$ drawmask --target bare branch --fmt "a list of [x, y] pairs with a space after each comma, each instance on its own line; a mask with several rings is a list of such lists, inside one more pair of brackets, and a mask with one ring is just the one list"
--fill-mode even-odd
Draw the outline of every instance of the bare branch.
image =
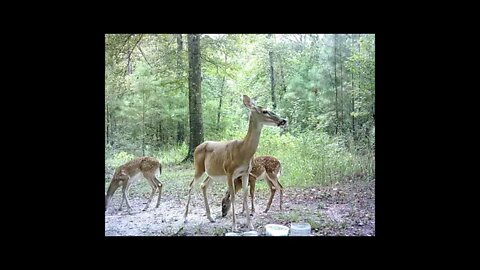
[[153, 69], [153, 67], [149, 62], [146, 57], [141, 48], [139, 44], [137, 47], [141, 53], [144, 59], [151, 68]]
[[122, 46], [120, 50], [124, 50], [123, 49], [129, 40], [133, 35], [134, 34], [129, 34], [131, 35], [128, 35]]
[[128, 67], [130, 63], [131, 59], [131, 55], [134, 49], [135, 49], [137, 45], [141, 40], [143, 36], [142, 34], [141, 34], [136, 42], [128, 53], [127, 56], [127, 63], [125, 71], [124, 75], [125, 73], [125, 76], [128, 70]]

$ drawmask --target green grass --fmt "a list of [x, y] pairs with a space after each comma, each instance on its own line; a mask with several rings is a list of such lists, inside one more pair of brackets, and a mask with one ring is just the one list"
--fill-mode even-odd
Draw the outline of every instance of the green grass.
[[301, 218], [299, 212], [292, 210], [293, 211], [285, 212], [281, 212], [276, 214], [279, 219], [282, 220], [292, 222], [297, 222], [301, 220]]
[[304, 221], [308, 223], [309, 223], [312, 229], [320, 229], [321, 227], [320, 221], [317, 220], [312, 218], [308, 218]]
[[315, 133], [311, 132], [301, 134], [297, 137], [287, 134], [281, 136], [270, 129], [266, 129], [262, 132], [262, 136], [256, 156], [271, 155], [276, 157], [281, 161], [283, 174], [279, 181], [285, 186], [307, 187], [326, 184], [342, 180], [346, 177], [357, 173], [365, 175], [375, 175], [374, 158], [373, 152], [363, 156], [352, 153], [348, 151], [341, 140], [337, 138], [333, 138], [323, 133]]
[[[341, 181], [347, 177], [356, 174], [375, 176], [375, 156], [373, 151], [366, 151], [366, 154], [360, 155], [348, 150], [342, 138], [335, 138], [321, 132], [307, 132], [294, 136], [288, 133], [280, 135], [280, 129], [270, 128], [264, 128], [257, 151], [256, 156], [269, 155], [277, 157], [282, 162], [282, 174], [280, 181], [284, 187], [308, 187], [328, 184]], [[188, 148], [186, 144], [178, 146], [173, 146], [150, 152], [145, 154], [158, 158], [162, 164], [163, 172], [159, 180], [173, 190], [180, 190], [185, 191], [194, 174], [194, 168], [191, 162], [179, 165], [180, 161], [184, 158]], [[115, 151], [109, 148], [106, 153], [105, 166], [105, 177], [108, 183], [111, 179], [115, 168], [134, 158], [133, 154], [123, 151]], [[229, 140], [246, 136], [244, 130], [227, 132], [222, 140]], [[137, 187], [139, 193], [150, 193], [150, 186], [143, 180]], [[268, 193], [268, 187], [263, 180], [256, 185], [257, 190]]]
[[226, 232], [227, 230], [225, 228], [215, 227], [213, 230], [213, 234], [217, 236], [223, 236]]

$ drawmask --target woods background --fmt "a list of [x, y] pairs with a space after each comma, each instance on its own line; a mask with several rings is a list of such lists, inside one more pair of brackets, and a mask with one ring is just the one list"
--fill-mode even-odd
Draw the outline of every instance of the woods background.
[[259, 105], [268, 107], [289, 121], [288, 129], [264, 128], [256, 155], [272, 155], [281, 160], [284, 168], [282, 180], [283, 186], [309, 186], [339, 181], [351, 175], [375, 176], [375, 34], [215, 34], [106, 34], [105, 39], [105, 150], [106, 180], [110, 180], [115, 168], [136, 156], [145, 155], [157, 157], [164, 166], [191, 161], [191, 154], [195, 146], [206, 140], [215, 141], [241, 139], [246, 135], [248, 124], [248, 111], [242, 103], [242, 94], [255, 98]]

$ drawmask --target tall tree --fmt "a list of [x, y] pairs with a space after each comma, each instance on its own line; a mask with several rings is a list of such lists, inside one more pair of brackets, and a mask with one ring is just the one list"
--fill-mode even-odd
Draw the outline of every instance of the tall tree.
[[145, 105], [146, 101], [145, 96], [145, 89], [142, 89], [142, 155], [145, 156], [145, 138], [146, 134], [145, 127]]
[[338, 104], [338, 97], [337, 78], [336, 68], [337, 60], [337, 34], [334, 34], [334, 75], [335, 95], [335, 113], [336, 117], [335, 130], [335, 134], [339, 133], [338, 132], [339, 121]]
[[278, 99], [282, 100], [283, 94], [284, 96], [287, 91], [287, 84], [286, 86], [283, 64], [283, 58], [279, 58], [280, 68], [280, 88], [281, 90], [279, 96], [281, 97]]
[[[226, 77], [225, 72], [222, 79], [222, 82], [220, 88], [220, 95], [218, 108], [217, 121], [217, 129], [220, 129], [220, 121], [222, 105], [224, 92], [225, 83]], [[224, 58], [225, 66], [227, 63], [227, 54], [225, 50], [224, 54]], [[217, 67], [217, 75], [218, 73], [218, 65]]]
[[109, 144], [110, 143], [109, 136], [110, 129], [109, 112], [108, 103], [106, 103], [106, 117], [105, 115], [106, 123], [106, 144]]
[[[352, 135], [354, 141], [355, 139], [355, 113], [354, 115], [355, 109], [355, 103], [354, 84], [354, 72], [351, 72], [351, 102], [352, 106], [351, 110], [352, 110], [351, 114], [352, 128]], [[352, 33], [351, 40], [351, 49], [353, 53], [354, 47], [354, 36]]]
[[343, 51], [342, 35], [339, 35], [339, 50], [340, 56], [339, 54], [340, 70], [340, 89], [341, 99], [340, 97], [341, 103], [340, 107], [341, 109], [340, 125], [340, 129], [341, 133], [343, 131], [344, 121], [344, 98], [343, 79], [343, 58], [342, 49]]
[[[183, 63], [182, 59], [183, 45], [182, 34], [178, 34], [176, 35], [177, 47], [177, 57], [176, 78], [180, 85], [184, 86], [183, 85], [182, 75], [183, 71]], [[178, 121], [177, 119], [177, 143], [182, 143], [184, 140], [184, 124], [183, 119], [179, 119]]]
[[189, 87], [189, 108], [190, 130], [190, 138], [188, 154], [184, 161], [193, 159], [193, 153], [196, 147], [204, 141], [203, 134], [202, 103], [201, 94], [201, 76], [200, 43], [200, 34], [188, 34], [188, 44], [189, 66], [189, 75], [188, 79]]
[[[274, 69], [273, 62], [273, 43], [272, 41], [269, 51], [269, 69], [270, 73], [271, 91], [271, 95], [273, 106], [272, 104], [274, 110], [276, 107], [275, 85]], [[268, 34], [268, 38], [271, 39], [272, 39], [272, 34]]]

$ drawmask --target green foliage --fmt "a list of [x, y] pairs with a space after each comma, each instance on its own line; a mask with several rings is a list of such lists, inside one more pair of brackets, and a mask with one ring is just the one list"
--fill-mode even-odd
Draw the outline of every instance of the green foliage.
[[[228, 140], [241, 139], [245, 136], [248, 126], [248, 113], [242, 102], [242, 93], [256, 98], [257, 104], [272, 108], [270, 72], [273, 66], [277, 104], [275, 112], [289, 120], [287, 131], [268, 127], [263, 130], [257, 155], [273, 155], [280, 159], [285, 168], [282, 183], [289, 185], [309, 185], [334, 181], [355, 173], [374, 174], [375, 124], [375, 35], [338, 35], [263, 35], [201, 35], [202, 99], [204, 134], [205, 140]], [[178, 47], [178, 34], [144, 35], [115, 34], [105, 36], [105, 143], [107, 173], [113, 173], [114, 168], [133, 156], [150, 155], [157, 157], [165, 164], [179, 163], [186, 155], [189, 137], [188, 100], [188, 75], [187, 36], [182, 34], [182, 48]], [[273, 58], [271, 67], [270, 52]]]
[[281, 182], [288, 186], [309, 186], [317, 184], [322, 184], [341, 180], [346, 176], [352, 175], [356, 173], [367, 175], [374, 175], [375, 171], [370, 159], [349, 151], [340, 137], [332, 137], [323, 132], [314, 132], [310, 131], [302, 133], [297, 136], [293, 136], [287, 133], [281, 136], [271, 129], [265, 129], [261, 138], [261, 142], [256, 154], [257, 156], [266, 155], [272, 155], [278, 158], [282, 162], [283, 174]]
[[159, 150], [151, 154], [156, 157], [165, 165], [174, 164], [178, 164], [185, 156], [185, 154], [188, 149], [188, 145], [184, 143], [181, 143], [183, 144], [173, 146], [169, 146]]

